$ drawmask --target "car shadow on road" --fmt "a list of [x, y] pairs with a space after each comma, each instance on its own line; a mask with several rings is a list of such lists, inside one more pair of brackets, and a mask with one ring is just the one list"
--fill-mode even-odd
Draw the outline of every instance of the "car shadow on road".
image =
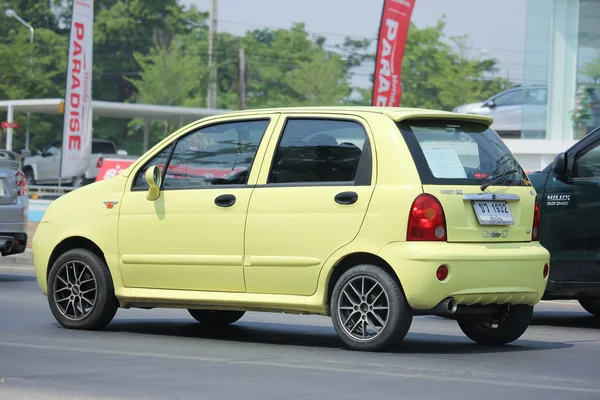
[[[109, 331], [153, 335], [164, 335], [172, 337], [204, 339], [244, 343], [271, 344], [290, 346], [302, 346], [318, 348], [345, 349], [343, 344], [332, 327], [243, 321], [243, 319], [232, 325], [218, 328], [197, 323], [179, 320], [115, 320], [104, 330]], [[470, 354], [501, 353], [560, 349], [572, 347], [572, 344], [563, 343], [535, 341], [523, 339], [506, 346], [486, 346], [475, 344], [465, 337], [459, 336], [414, 332], [409, 332], [403, 342], [387, 353], [424, 354]]]
[[600, 318], [591, 315], [584, 311], [579, 312], [571, 311], [552, 312], [536, 311], [533, 319], [531, 325], [535, 325], [537, 326], [541, 325], [555, 327], [577, 328], [600, 329]]
[[35, 276], [22, 275], [18, 274], [0, 274], [0, 283], [5, 282], [18, 282], [33, 281], [37, 280]]

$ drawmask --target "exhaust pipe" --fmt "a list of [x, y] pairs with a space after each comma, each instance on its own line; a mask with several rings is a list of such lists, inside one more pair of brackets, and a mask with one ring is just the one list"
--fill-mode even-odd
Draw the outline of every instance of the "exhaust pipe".
[[12, 250], [12, 243], [8, 241], [4, 244], [3, 249], [3, 251], [6, 253], [10, 253]]
[[438, 314], [448, 315], [449, 314], [453, 314], [457, 311], [458, 307], [457, 303], [456, 302], [453, 298], [447, 298], [443, 300], [435, 307], [435, 313]]

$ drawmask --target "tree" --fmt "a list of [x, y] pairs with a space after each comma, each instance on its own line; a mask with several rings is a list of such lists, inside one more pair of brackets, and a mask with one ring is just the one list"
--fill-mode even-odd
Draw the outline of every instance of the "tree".
[[594, 85], [598, 85], [598, 84], [600, 80], [600, 56], [587, 63], [583, 69], [581, 70], [582, 75], [586, 76], [592, 79], [594, 83]]
[[[202, 85], [204, 78], [207, 74], [207, 69], [205, 65], [200, 63], [197, 56], [187, 53], [184, 48], [180, 37], [171, 38], [163, 31], [156, 29], [153, 36], [154, 46], [148, 55], [134, 53], [134, 60], [142, 67], [138, 77], [134, 78], [128, 77], [124, 78], [135, 87], [136, 93], [128, 100], [148, 104], [154, 104], [170, 106], [176, 105], [180, 106], [189, 103]], [[170, 125], [165, 120], [164, 131], [157, 130], [157, 123], [152, 124], [151, 137], [152, 142], [160, 140], [169, 131]], [[129, 123], [129, 128], [139, 128], [144, 122], [136, 119]], [[129, 130], [128, 136], [139, 136], [139, 129]]]
[[308, 61], [303, 61], [298, 64], [298, 68], [288, 73], [286, 79], [291, 89], [299, 96], [291, 100], [297, 105], [339, 105], [345, 97], [349, 95], [351, 90], [346, 75], [343, 61], [338, 54], [327, 53], [318, 47], [313, 53]]

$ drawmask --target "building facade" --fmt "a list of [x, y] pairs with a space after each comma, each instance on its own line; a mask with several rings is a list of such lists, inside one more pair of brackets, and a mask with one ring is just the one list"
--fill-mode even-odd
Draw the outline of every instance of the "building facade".
[[522, 131], [519, 139], [505, 139], [508, 145], [526, 169], [533, 170], [542, 168], [552, 161], [556, 153], [563, 151], [600, 124], [600, 0], [526, 0], [526, 26], [523, 88], [536, 95], [523, 96], [522, 117]]

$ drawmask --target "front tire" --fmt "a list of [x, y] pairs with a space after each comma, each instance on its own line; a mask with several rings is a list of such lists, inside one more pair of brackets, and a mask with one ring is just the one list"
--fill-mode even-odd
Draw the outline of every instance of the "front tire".
[[113, 282], [105, 262], [92, 252], [82, 249], [74, 249], [63, 254], [54, 263], [50, 271], [48, 279], [48, 300], [51, 311], [57, 321], [65, 328], [73, 329], [94, 330], [103, 328], [111, 322], [118, 308], [118, 301], [114, 294]]
[[593, 315], [597, 317], [600, 317], [600, 299], [591, 299], [585, 298], [587, 299], [580, 299], [578, 300], [581, 306], [588, 312]]
[[460, 328], [467, 337], [477, 343], [485, 345], [495, 345], [497, 346], [507, 344], [516, 340], [522, 336], [530, 324], [533, 313], [533, 306], [523, 305], [511, 305], [504, 313], [497, 315], [477, 316], [457, 319]]
[[245, 311], [221, 310], [208, 310], [188, 309], [188, 311], [192, 317], [202, 324], [219, 325], [221, 326], [231, 324], [236, 322], [244, 316]]
[[411, 325], [413, 316], [399, 285], [389, 273], [374, 265], [359, 265], [351, 268], [343, 274], [336, 283], [332, 294], [330, 313], [335, 328], [339, 336], [346, 345], [353, 350], [366, 351], [379, 351], [384, 350], [401, 341], [406, 335]]

